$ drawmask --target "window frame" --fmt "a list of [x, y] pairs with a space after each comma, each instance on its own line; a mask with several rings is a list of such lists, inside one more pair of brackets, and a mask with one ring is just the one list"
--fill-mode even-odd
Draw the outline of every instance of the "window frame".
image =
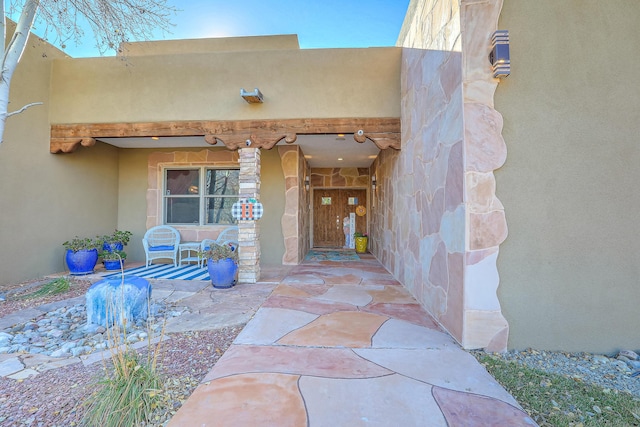
[[[162, 224], [165, 225], [183, 227], [187, 226], [200, 227], [238, 224], [234, 218], [232, 223], [207, 223], [207, 214], [206, 210], [207, 204], [211, 199], [228, 198], [238, 200], [240, 197], [239, 179], [238, 182], [238, 193], [224, 195], [206, 194], [206, 187], [207, 171], [218, 170], [240, 171], [240, 167], [219, 166], [203, 165], [199, 166], [195, 165], [189, 165], [179, 166], [167, 165], [162, 168], [162, 193], [161, 200]], [[184, 194], [174, 195], [167, 194], [167, 172], [176, 170], [185, 170], [198, 171], [198, 195], [193, 195]], [[198, 223], [179, 223], [175, 222], [169, 223], [167, 220], [167, 199], [177, 199], [181, 198], [190, 199], [198, 199]]]

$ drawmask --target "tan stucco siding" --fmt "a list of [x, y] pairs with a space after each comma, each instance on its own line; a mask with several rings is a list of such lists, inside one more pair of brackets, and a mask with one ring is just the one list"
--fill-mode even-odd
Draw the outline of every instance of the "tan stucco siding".
[[79, 150], [76, 156], [54, 156], [49, 153], [49, 130], [48, 117], [51, 106], [49, 94], [51, 62], [54, 58], [64, 56], [61, 52], [32, 37], [14, 75], [12, 83], [9, 111], [15, 111], [27, 103], [38, 102], [42, 103], [8, 119], [3, 142], [0, 146], [0, 168], [3, 177], [0, 183], [1, 216], [0, 221], [0, 285], [38, 277], [65, 269], [63, 242], [77, 235], [89, 237], [108, 232], [116, 226], [117, 192], [117, 150], [99, 143], [90, 150]]
[[510, 30], [512, 74], [499, 84], [494, 104], [504, 118], [503, 135], [508, 147], [507, 163], [496, 173], [498, 196], [504, 205], [510, 233], [502, 247], [498, 261], [501, 283], [499, 294], [505, 316], [510, 323], [510, 347], [612, 352], [621, 348], [638, 348], [640, 330], [635, 326], [640, 298], [640, 196], [636, 189], [640, 176], [640, 86], [638, 82], [640, 34], [637, 30], [640, 2], [633, 0], [600, 1], [596, 0], [570, 1], [541, 0], [537, 1], [505, 1], [498, 27]]
[[[115, 58], [92, 58], [55, 61], [52, 76], [51, 123], [91, 123], [192, 120], [227, 120], [346, 117], [400, 117], [400, 48], [385, 48], [353, 49], [282, 50], [253, 52], [226, 52], [207, 54], [132, 57], [125, 61]], [[263, 104], [248, 105], [240, 96], [240, 89], [252, 90], [256, 87], [261, 90], [265, 99]]]
[[229, 37], [152, 41], [146, 41], [120, 44], [121, 55], [129, 57], [132, 56], [137, 56], [196, 53], [231, 51], [251, 51], [264, 50], [295, 49], [299, 49], [298, 37], [294, 34], [288, 35], [257, 36], [239, 37]]
[[261, 265], [278, 265], [282, 264], [282, 258], [285, 251], [285, 246], [281, 221], [285, 207], [285, 180], [280, 157], [276, 148], [269, 150], [261, 150], [261, 175], [260, 200], [264, 208], [264, 213], [262, 217], [258, 222], [260, 229], [260, 242], [261, 250], [260, 261]]
[[144, 261], [145, 256], [142, 244], [142, 239], [146, 231], [147, 209], [147, 198], [148, 156], [155, 150], [139, 149], [120, 150], [119, 167], [119, 180], [117, 224], [119, 229], [131, 231], [133, 235], [126, 249], [129, 261]]

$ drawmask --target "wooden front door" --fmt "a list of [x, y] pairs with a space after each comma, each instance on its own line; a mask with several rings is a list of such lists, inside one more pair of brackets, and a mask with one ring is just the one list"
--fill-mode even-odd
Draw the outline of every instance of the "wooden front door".
[[[366, 197], [366, 190], [362, 189], [314, 189], [313, 194], [313, 243], [314, 247], [343, 247], [345, 244], [345, 236], [343, 230], [343, 218], [349, 217], [350, 213], [355, 213], [359, 205], [366, 208], [367, 204]], [[360, 216], [356, 214], [356, 231], [364, 233], [367, 231], [367, 222], [366, 215]]]

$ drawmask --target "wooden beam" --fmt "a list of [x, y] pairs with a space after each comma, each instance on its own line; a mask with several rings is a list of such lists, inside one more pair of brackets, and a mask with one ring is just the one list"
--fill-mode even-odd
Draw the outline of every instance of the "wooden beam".
[[[365, 128], [367, 138], [386, 147], [399, 148], [400, 118], [343, 118], [259, 120], [221, 121], [184, 121], [162, 122], [119, 123], [67, 124], [51, 124], [51, 153], [72, 152], [75, 148], [71, 149], [68, 145], [75, 141], [92, 139], [106, 138], [115, 137], [139, 137], [204, 136], [206, 141], [214, 146], [220, 140], [230, 149], [246, 147], [246, 140], [251, 139], [253, 147], [269, 149], [283, 139], [288, 143], [295, 142], [297, 135], [353, 133]], [[398, 144], [392, 142], [397, 136]], [[374, 141], [377, 137], [379, 142]]]
[[273, 134], [289, 133], [304, 134], [333, 133], [351, 133], [360, 129], [364, 129], [375, 132], [400, 132], [400, 118], [327, 118], [323, 119], [298, 119], [264, 120], [220, 121], [186, 121], [164, 122], [120, 123], [66, 124], [51, 124], [51, 138], [110, 137], [192, 136], [211, 134], [230, 135], [238, 133], [250, 133]]

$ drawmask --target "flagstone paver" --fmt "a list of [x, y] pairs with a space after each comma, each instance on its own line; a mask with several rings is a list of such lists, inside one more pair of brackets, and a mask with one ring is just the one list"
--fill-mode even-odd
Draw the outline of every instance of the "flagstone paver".
[[222, 378], [199, 386], [171, 421], [171, 425], [200, 426], [228, 426], [232, 427], [245, 426], [302, 426], [307, 425], [307, 414], [305, 408], [305, 403], [298, 387], [299, 376], [295, 375], [268, 373], [242, 374]]
[[371, 346], [372, 336], [388, 318], [376, 314], [360, 312], [336, 312], [321, 316], [309, 324], [295, 331], [291, 332], [279, 340], [277, 344], [286, 345], [293, 345], [331, 347], [342, 346], [353, 348], [367, 347]]
[[251, 372], [271, 372], [332, 378], [373, 378], [392, 374], [392, 371], [362, 357], [351, 349], [341, 348], [334, 348], [328, 349], [322, 348], [258, 346], [243, 345], [231, 347], [221, 358], [224, 362], [219, 369], [213, 370], [204, 378], [203, 383], [219, 378], [232, 375], [243, 369], [246, 369], [246, 361], [251, 359]]

